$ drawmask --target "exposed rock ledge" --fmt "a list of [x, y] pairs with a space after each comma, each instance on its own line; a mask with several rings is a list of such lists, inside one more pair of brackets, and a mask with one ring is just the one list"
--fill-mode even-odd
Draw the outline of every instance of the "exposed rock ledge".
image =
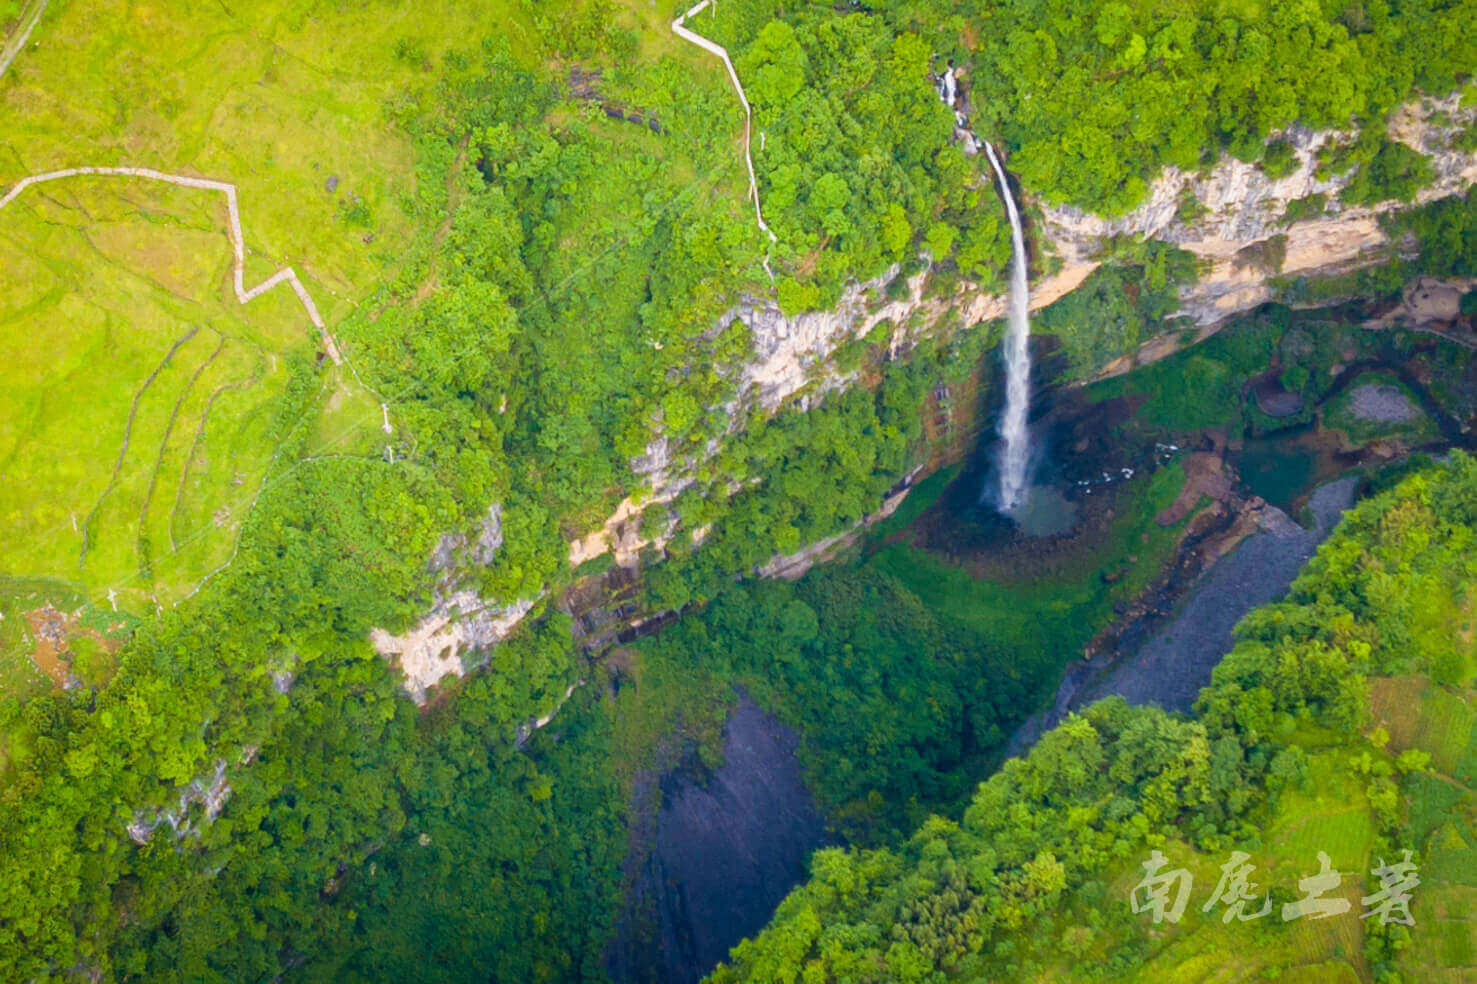
[[[1203, 175], [1167, 168], [1154, 183], [1147, 202], [1125, 216], [1109, 219], [1068, 207], [1043, 206], [1042, 237], [1063, 261], [1056, 272], [1032, 284], [1031, 309], [1043, 308], [1075, 289], [1098, 267], [1104, 241], [1119, 236], [1160, 239], [1196, 254], [1208, 267], [1197, 282], [1181, 289], [1179, 315], [1200, 327], [1193, 340], [1203, 339], [1231, 317], [1273, 299], [1272, 277], [1340, 274], [1379, 261], [1388, 243], [1377, 216], [1405, 206], [1391, 201], [1371, 207], [1344, 206], [1337, 198], [1350, 179], [1348, 175], [1317, 176], [1317, 153], [1327, 142], [1346, 140], [1350, 134], [1293, 127], [1283, 134], [1293, 146], [1298, 165], [1286, 177], [1273, 180], [1257, 167], [1227, 157]], [[897, 273], [895, 267], [878, 278], [849, 287], [834, 310], [786, 316], [772, 300], [744, 299], [721, 318], [720, 327], [741, 320], [751, 331], [755, 356], [739, 372], [738, 400], [772, 412], [814, 384], [799, 403], [853, 381], [829, 361], [837, 348], [887, 322], [894, 326], [890, 352], [901, 352], [915, 332], [952, 318], [967, 327], [1004, 316], [1007, 297], [966, 287], [951, 297], [924, 298], [924, 275], [909, 280], [903, 297], [878, 303], [878, 296]], [[532, 598], [498, 605], [465, 590], [447, 595], [415, 628], [397, 636], [376, 629], [370, 636], [379, 653], [398, 662], [407, 675], [406, 691], [419, 702], [443, 676], [465, 672], [461, 654], [499, 643], [534, 604]], [[1417, 196], [1417, 204], [1462, 193], [1477, 181], [1477, 155], [1451, 149], [1452, 135], [1477, 119], [1477, 109], [1461, 107], [1460, 93], [1439, 100], [1424, 98], [1401, 107], [1390, 119], [1388, 134], [1429, 157], [1436, 179]], [[689, 481], [690, 462], [672, 462], [667, 441], [658, 435], [632, 466], [645, 490], [624, 500], [601, 527], [569, 544], [572, 567], [613, 551], [618, 564], [630, 565], [650, 542], [639, 533], [643, 508], [672, 500]], [[1164, 334], [1103, 367], [1098, 376], [1114, 375], [1169, 355], [1187, 341], [1178, 334]], [[843, 545], [849, 532], [767, 564], [765, 573], [793, 577]], [[1316, 194], [1329, 198], [1323, 217], [1283, 224], [1288, 203]], [[1199, 215], [1187, 222], [1181, 205], [1193, 194]]]
[[[1045, 234], [1069, 265], [1090, 262], [1104, 240], [1116, 236], [1153, 238], [1172, 243], [1208, 261], [1209, 268], [1196, 283], [1182, 290], [1180, 314], [1205, 328], [1274, 298], [1270, 278], [1277, 276], [1341, 273], [1378, 260], [1377, 250], [1388, 242], [1377, 221], [1378, 214], [1409, 207], [1393, 200], [1370, 207], [1347, 206], [1338, 199], [1353, 173], [1317, 177], [1318, 154], [1325, 146], [1349, 140], [1354, 134], [1293, 127], [1281, 134], [1293, 147], [1297, 165], [1286, 177], [1271, 179], [1257, 166], [1226, 157], [1203, 176], [1168, 167], [1153, 183], [1147, 202], [1123, 217], [1109, 219], [1069, 207], [1044, 207]], [[1429, 158], [1435, 179], [1417, 194], [1415, 205], [1460, 194], [1477, 181], [1477, 155], [1452, 149], [1452, 136], [1477, 119], [1477, 108], [1462, 108], [1460, 92], [1441, 99], [1423, 98], [1399, 108], [1388, 123], [1387, 134]], [[1328, 196], [1324, 217], [1285, 224], [1288, 204], [1317, 194]], [[1274, 252], [1257, 250], [1281, 235], [1284, 252], [1279, 260]], [[1182, 205], [1191, 195], [1197, 217], [1185, 220]]]
[[[1154, 238], [1175, 244], [1205, 260], [1207, 269], [1196, 283], [1182, 288], [1179, 315], [1206, 330], [1273, 298], [1272, 277], [1340, 274], [1377, 261], [1387, 240], [1377, 220], [1379, 214], [1409, 206], [1390, 201], [1371, 207], [1344, 206], [1337, 197], [1352, 175], [1317, 176], [1317, 154], [1325, 145], [1348, 140], [1353, 134], [1293, 127], [1283, 134], [1293, 146], [1297, 164], [1289, 175], [1272, 180], [1258, 167], [1228, 157], [1202, 175], [1169, 168], [1154, 182], [1147, 202], [1125, 216], [1109, 219], [1069, 207], [1043, 206], [1040, 235], [1063, 261], [1058, 271], [1032, 284], [1031, 309], [1045, 308], [1079, 286], [1097, 268], [1103, 244], [1114, 237]], [[772, 300], [745, 299], [724, 315], [719, 325], [742, 321], [751, 331], [755, 355], [739, 372], [739, 398], [772, 412], [813, 384], [800, 403], [851, 381], [829, 362], [840, 346], [888, 322], [894, 326], [892, 349], [895, 354], [914, 332], [936, 326], [950, 316], [966, 327], [1003, 317], [1008, 298], [967, 286], [951, 297], [923, 298], [924, 275], [910, 279], [902, 298], [881, 303], [874, 300], [897, 273], [895, 267], [877, 278], [849, 287], [833, 310], [786, 316]], [[1477, 119], [1477, 108], [1462, 108], [1460, 92], [1439, 100], [1422, 98], [1393, 113], [1387, 132], [1429, 158], [1436, 178], [1417, 195], [1416, 204], [1462, 193], [1477, 181], [1477, 155], [1451, 149], [1452, 136]], [[663, 499], [675, 468], [660, 437], [632, 470], [648, 479], [654, 497]], [[1316, 194], [1328, 196], [1324, 216], [1285, 224], [1288, 203]], [[609, 526], [584, 539], [577, 554], [584, 560], [603, 552], [601, 537], [615, 531]], [[1191, 195], [1198, 204], [1193, 222], [1181, 218], [1182, 204]], [[1150, 348], [1134, 360], [1138, 365], [1169, 353]]]
[[[1391, 201], [1371, 207], [1344, 206], [1337, 200], [1350, 175], [1317, 176], [1317, 152], [1329, 142], [1347, 140], [1353, 134], [1294, 127], [1285, 132], [1298, 161], [1291, 174], [1272, 180], [1258, 167], [1227, 157], [1203, 175], [1167, 168], [1153, 184], [1147, 202], [1125, 216], [1110, 219], [1069, 207], [1044, 206], [1041, 235], [1063, 261], [1056, 272], [1033, 283], [1029, 305], [1034, 310], [1048, 306], [1078, 287], [1101, 264], [1097, 258], [1106, 240], [1121, 236], [1168, 241], [1202, 258], [1208, 267], [1196, 283], [1182, 288], [1178, 315], [1198, 325], [1197, 342], [1231, 317], [1273, 299], [1272, 277], [1340, 274], [1378, 261], [1387, 242], [1377, 215], [1407, 206]], [[850, 286], [834, 309], [786, 316], [771, 299], [744, 299], [721, 318], [720, 327], [740, 320], [750, 329], [755, 355], [739, 372], [739, 398], [772, 412], [814, 383], [799, 404], [852, 381], [830, 364], [831, 355], [846, 342], [866, 335], [883, 322], [893, 324], [892, 352], [900, 351], [914, 332], [953, 317], [966, 327], [1004, 317], [1007, 297], [967, 287], [951, 297], [923, 297], [924, 275], [909, 279], [904, 297], [877, 304], [875, 299], [897, 273], [895, 267], [877, 278]], [[1436, 179], [1417, 196], [1417, 204], [1462, 193], [1477, 180], [1477, 155], [1451, 150], [1451, 136], [1477, 118], [1477, 108], [1462, 108], [1459, 92], [1440, 100], [1426, 98], [1406, 105], [1392, 115], [1388, 133], [1430, 158]], [[576, 566], [613, 549], [618, 563], [629, 565], [648, 542], [637, 535], [635, 519], [645, 505], [671, 500], [686, 482], [683, 463], [671, 461], [666, 442], [658, 436], [632, 469], [648, 483], [647, 495], [623, 500], [607, 523], [571, 544], [570, 564]], [[1169, 355], [1187, 341], [1176, 334], [1152, 337], [1141, 349], [1111, 362], [1098, 375], [1109, 377]], [[1329, 197], [1324, 217], [1283, 224], [1288, 203], [1316, 194]], [[1188, 223], [1181, 216], [1182, 202], [1193, 194], [1201, 216]]]
[[380, 655], [395, 661], [405, 675], [405, 691], [417, 704], [424, 704], [430, 688], [448, 675], [461, 677], [469, 666], [462, 658], [464, 654], [478, 654], [472, 667], [486, 663], [486, 650], [504, 639], [533, 606], [537, 599], [518, 599], [507, 605], [491, 604], [472, 590], [461, 590], [437, 601], [432, 610], [413, 627], [398, 635], [376, 628], [370, 632], [370, 641]]
[[757, 571], [761, 577], [776, 577], [794, 581], [809, 571], [815, 564], [831, 559], [858, 541], [861, 531], [893, 515], [912, 489], [911, 483], [922, 470], [921, 465], [906, 476], [901, 487], [886, 496], [877, 511], [866, 516], [847, 530], [812, 543], [791, 554], [777, 554]]

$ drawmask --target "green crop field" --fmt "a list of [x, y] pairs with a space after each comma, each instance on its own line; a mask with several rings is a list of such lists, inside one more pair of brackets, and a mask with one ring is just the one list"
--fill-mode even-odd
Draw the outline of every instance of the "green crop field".
[[[233, 245], [227, 194], [134, 175], [75, 174], [26, 186], [0, 209], [0, 342], [0, 575], [25, 589], [2, 593], [0, 696], [49, 686], [36, 664], [31, 620], [50, 604], [76, 628], [89, 613], [148, 615], [185, 597], [233, 558], [239, 532], [263, 490], [283, 481], [306, 458], [384, 453], [382, 402], [401, 450], [413, 456], [420, 437], [397, 415], [397, 396], [362, 340], [388, 306], [422, 301], [437, 292], [436, 247], [449, 230], [464, 167], [439, 165], [423, 120], [407, 123], [452, 64], [475, 57], [478, 45], [506, 43], [518, 61], [544, 69], [552, 38], [572, 28], [529, 5], [420, 6], [386, 0], [358, 3], [276, 0], [249, 5], [53, 0], [0, 79], [0, 198], [27, 177], [73, 168], [137, 168], [235, 186], [247, 290], [291, 266], [346, 361], [335, 366], [318, 329], [287, 282], [241, 303], [233, 284]], [[598, 131], [619, 146], [641, 144], [636, 163], [614, 169], [564, 240], [560, 283], [571, 281], [611, 250], [610, 232], [654, 182], [667, 190], [710, 181], [738, 202], [740, 159], [724, 134], [703, 166], [679, 149], [670, 171], [653, 176], [653, 149], [686, 147], [595, 114]], [[631, 3], [591, 12], [617, 21], [648, 64], [614, 88], [642, 92], [682, 65], [707, 68], [700, 86], [730, 100], [719, 62], [670, 35], [668, 7]], [[64, 671], [91, 683], [111, 662], [63, 647]], [[626, 279], [636, 305], [645, 286], [639, 263]], [[576, 117], [579, 104], [565, 103], [553, 116]], [[602, 301], [609, 308], [613, 280], [605, 280]], [[22, 23], [0, 17], [0, 31]]]
[[69, 579], [97, 590], [164, 590], [166, 601], [225, 559], [232, 533], [259, 486], [273, 451], [271, 404], [282, 391], [286, 367], [280, 354], [309, 341], [311, 328], [292, 294], [279, 290], [256, 300], [247, 316], [228, 292], [229, 246], [217, 230], [218, 195], [111, 177], [77, 177], [64, 186], [38, 187], [0, 213], [0, 250], [17, 276], [0, 285], [0, 323], [10, 355], [6, 369], [9, 385], [0, 391], [0, 415], [7, 421], [1, 504], [7, 536], [0, 550], [0, 569]]

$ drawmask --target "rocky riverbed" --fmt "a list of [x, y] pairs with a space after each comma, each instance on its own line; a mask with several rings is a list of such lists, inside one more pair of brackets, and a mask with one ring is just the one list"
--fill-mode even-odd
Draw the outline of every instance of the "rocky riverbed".
[[1233, 627], [1249, 610], [1282, 597], [1299, 571], [1335, 527], [1342, 513], [1352, 506], [1359, 479], [1345, 475], [1316, 489], [1309, 504], [1315, 521], [1311, 529], [1300, 526], [1274, 505], [1262, 505], [1256, 518], [1259, 528], [1213, 564], [1197, 581], [1175, 613], [1140, 641], [1129, 632], [1119, 650], [1073, 664], [1065, 673], [1051, 708], [1031, 716], [1013, 735], [1007, 747], [1007, 755], [1021, 755], [1043, 734], [1068, 714], [1110, 695], [1120, 695], [1133, 704], [1155, 703], [1169, 710], [1187, 711], [1201, 687], [1209, 682], [1211, 672], [1234, 643]]

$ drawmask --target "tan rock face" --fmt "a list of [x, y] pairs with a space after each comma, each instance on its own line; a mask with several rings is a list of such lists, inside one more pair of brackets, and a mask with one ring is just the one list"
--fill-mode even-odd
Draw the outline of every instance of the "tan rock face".
[[[740, 372], [739, 387], [740, 399], [751, 400], [770, 412], [807, 384], [811, 373], [823, 368], [832, 352], [847, 341], [865, 334], [881, 322], [907, 317], [921, 302], [923, 276], [909, 281], [907, 297], [868, 308], [868, 304], [897, 274], [896, 265], [880, 277], [847, 288], [837, 306], [831, 310], [786, 316], [772, 300], [746, 301], [731, 309], [719, 322], [723, 328], [737, 319], [749, 328], [755, 356]], [[847, 380], [832, 373], [831, 387], [843, 385]]]
[[[1344, 174], [1317, 177], [1317, 153], [1327, 145], [1351, 139], [1353, 134], [1292, 128], [1283, 135], [1293, 146], [1297, 166], [1282, 179], [1270, 179], [1257, 166], [1226, 158], [1206, 174], [1189, 174], [1170, 167], [1154, 182], [1148, 201], [1127, 215], [1109, 219], [1069, 207], [1044, 206], [1046, 233], [1061, 255], [1077, 259], [1092, 258], [1111, 236], [1153, 238], [1170, 242], [1211, 262], [1210, 268], [1197, 283], [1182, 289], [1180, 314], [1205, 327], [1272, 299], [1273, 293], [1267, 281], [1274, 275], [1337, 275], [1380, 260], [1388, 241], [1378, 223], [1379, 214], [1408, 206], [1392, 201], [1369, 207], [1344, 206], [1337, 198], [1352, 176]], [[1451, 136], [1477, 118], [1477, 110], [1461, 107], [1459, 93], [1440, 100], [1424, 99], [1401, 108], [1391, 119], [1389, 135], [1428, 156], [1436, 179], [1416, 196], [1416, 204], [1464, 193], [1477, 179], [1477, 155], [1450, 149]], [[1279, 236], [1285, 237], [1285, 258], [1276, 270], [1249, 269], [1237, 258]], [[1328, 196], [1325, 216], [1289, 224], [1283, 221], [1289, 203], [1316, 194]]]
[[[1273, 181], [1255, 166], [1227, 158], [1205, 173], [1186, 173], [1170, 167], [1153, 184], [1147, 201], [1125, 216], [1103, 217], [1065, 206], [1043, 205], [1039, 235], [1063, 262], [1058, 272], [1032, 284], [1031, 309], [1043, 308], [1080, 286], [1098, 266], [1103, 244], [1112, 237], [1151, 238], [1174, 244], [1206, 260], [1207, 268], [1196, 283], [1182, 288], [1179, 314], [1201, 328], [1192, 337], [1180, 332], [1158, 336], [1102, 368], [1098, 379], [1147, 364], [1208, 335], [1229, 317], [1273, 299], [1272, 276], [1340, 274], [1379, 261], [1390, 246], [1377, 220], [1380, 213], [1404, 206], [1387, 202], [1368, 209], [1344, 206], [1337, 198], [1350, 179], [1344, 175], [1317, 176], [1317, 154], [1327, 143], [1349, 139], [1350, 134], [1293, 127], [1281, 135], [1293, 145], [1296, 165], [1290, 174]], [[850, 287], [833, 310], [786, 316], [771, 299], [742, 301], [722, 317], [720, 328], [741, 320], [751, 332], [754, 357], [737, 371], [738, 402], [772, 413], [789, 401], [804, 409], [823, 393], [854, 381], [831, 362], [835, 350], [886, 322], [894, 326], [889, 351], [895, 357], [907, 348], [915, 333], [952, 319], [969, 327], [1005, 316], [1007, 297], [968, 286], [949, 298], [924, 298], [925, 276], [913, 277], [898, 300], [881, 297], [896, 267], [878, 278]], [[532, 599], [497, 605], [463, 591], [443, 599], [421, 624], [399, 637], [375, 630], [375, 648], [398, 661], [407, 674], [407, 690], [420, 701], [434, 681], [462, 671], [461, 652], [495, 643], [532, 607]], [[614, 549], [616, 562], [630, 565], [647, 542], [638, 531], [642, 507], [671, 500], [686, 485], [697, 462], [672, 460], [668, 441], [658, 433], [631, 468], [649, 491], [625, 500], [601, 527], [570, 543], [569, 563], [574, 567]], [[1401, 108], [1388, 125], [1390, 136], [1429, 156], [1436, 179], [1416, 197], [1418, 204], [1461, 193], [1477, 181], [1477, 155], [1451, 150], [1451, 135], [1477, 118], [1477, 109], [1461, 107], [1458, 93], [1441, 100], [1424, 99]], [[775, 562], [777, 575], [802, 570], [842, 542], [844, 535]], [[1408, 315], [1431, 318], [1447, 313], [1461, 296], [1446, 290], [1409, 303]], [[1285, 225], [1288, 203], [1316, 194], [1328, 196], [1323, 216]], [[1257, 260], [1282, 254], [1274, 270]], [[1278, 248], [1263, 249], [1277, 237], [1285, 237]], [[717, 453], [716, 440], [705, 453]]]
[[[830, 356], [846, 341], [863, 337], [884, 321], [900, 327], [894, 338], [905, 338], [907, 325], [916, 320], [930, 326], [949, 313], [956, 312], [967, 326], [1004, 317], [1008, 297], [968, 286], [954, 298], [923, 298], [926, 275], [920, 274], [909, 280], [904, 298], [868, 306], [897, 273], [895, 267], [882, 277], [848, 288], [835, 309], [786, 317], [772, 301], [746, 302], [732, 309], [719, 324], [725, 326], [735, 319], [744, 322], [751, 331], [756, 358], [741, 370], [740, 392], [771, 413], [817, 377], [821, 380], [818, 393], [844, 385], [851, 380], [829, 365]], [[1031, 309], [1046, 307], [1080, 285], [1098, 265], [1096, 261], [1069, 261], [1056, 273], [1032, 285]]]
[[[1081, 285], [1100, 263], [1096, 258], [1107, 240], [1120, 235], [1169, 241], [1209, 262], [1197, 283], [1183, 287], [1177, 313], [1202, 329], [1190, 341], [1202, 339], [1226, 319], [1273, 299], [1272, 276], [1340, 274], [1378, 261], [1388, 244], [1377, 215], [1402, 206], [1392, 201], [1369, 208], [1344, 207], [1337, 199], [1349, 175], [1317, 176], [1317, 153], [1328, 144], [1351, 139], [1354, 134], [1293, 127], [1282, 135], [1293, 147], [1296, 165], [1289, 175], [1273, 180], [1258, 167], [1228, 157], [1204, 174], [1169, 168], [1153, 183], [1148, 200], [1127, 215], [1107, 218], [1067, 206], [1042, 205], [1044, 237], [1063, 262], [1059, 271], [1032, 284], [1031, 309], [1044, 308]], [[1007, 296], [967, 287], [952, 298], [923, 298], [924, 276], [911, 279], [903, 298], [879, 303], [878, 297], [896, 273], [895, 267], [878, 278], [850, 287], [834, 310], [787, 316], [771, 300], [746, 301], [732, 308], [719, 323], [723, 328], [738, 319], [750, 329], [755, 356], [739, 373], [740, 400], [773, 412], [804, 390], [799, 406], [853, 380], [829, 363], [838, 347], [887, 321], [894, 325], [892, 355], [906, 347], [916, 326], [928, 328], [951, 316], [968, 326], [1004, 317]], [[1449, 150], [1450, 135], [1477, 117], [1477, 110], [1461, 108], [1458, 93], [1441, 100], [1426, 99], [1406, 106], [1391, 119], [1390, 135], [1429, 156], [1437, 179], [1416, 198], [1419, 203], [1464, 192], [1477, 178], [1477, 155]], [[647, 542], [631, 535], [629, 521], [638, 511], [628, 499], [601, 528], [571, 544], [570, 562], [575, 566], [618, 546], [617, 561], [628, 564]], [[649, 501], [671, 499], [684, 483], [681, 474], [690, 463], [668, 461], [666, 443], [659, 437], [632, 469], [650, 481]], [[1160, 336], [1105, 366], [1098, 377], [1114, 375], [1166, 356], [1187, 342], [1180, 335]], [[1288, 203], [1315, 194], [1329, 198], [1325, 216], [1284, 225]], [[1281, 263], [1271, 270], [1246, 258], [1277, 237], [1283, 237]], [[1440, 112], [1451, 122], [1438, 125], [1432, 119]]]
[[399, 635], [378, 628], [371, 630], [370, 641], [380, 655], [395, 662], [405, 675], [404, 690], [418, 705], [425, 702], [430, 688], [447, 676], [462, 677], [466, 667], [466, 655], [485, 650], [503, 640], [534, 605], [536, 599], [520, 599], [506, 605], [492, 604], [468, 589], [438, 599], [431, 611], [414, 626]]
[[[570, 543], [569, 562], [571, 567], [577, 567], [608, 552], [614, 545], [631, 538], [622, 532], [632, 520], [639, 519], [643, 506], [666, 500], [658, 498], [648, 498], [642, 505], [628, 496], [620, 502], [615, 511], [601, 527]], [[616, 560], [625, 567], [629, 562], [628, 558], [629, 544], [626, 551], [618, 552]], [[634, 549], [639, 552], [640, 546]]]
[[1288, 230], [1286, 252], [1280, 272], [1284, 274], [1311, 273], [1328, 268], [1341, 267], [1366, 255], [1386, 242], [1386, 236], [1373, 216], [1351, 216], [1346, 218], [1311, 221], [1296, 224]]

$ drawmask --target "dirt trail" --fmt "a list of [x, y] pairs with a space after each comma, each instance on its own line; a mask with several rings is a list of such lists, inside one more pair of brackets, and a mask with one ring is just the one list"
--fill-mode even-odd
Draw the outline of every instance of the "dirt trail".
[[[219, 192], [225, 196], [228, 210], [227, 230], [233, 250], [233, 287], [238, 300], [243, 305], [281, 283], [288, 283], [301, 302], [311, 322], [318, 330], [326, 353], [335, 365], [342, 365], [342, 360], [338, 348], [323, 321], [314, 302], [292, 267], [285, 267], [258, 284], [248, 289], [244, 285], [245, 246], [240, 222], [236, 186], [225, 182], [166, 173], [146, 168], [124, 167], [75, 167], [28, 176], [16, 183], [0, 200], [0, 210], [8, 205], [28, 188], [37, 184], [83, 175], [125, 176], [161, 181], [181, 187]], [[0, 62], [0, 73], [5, 65]]]
[[[702, 0], [674, 20], [671, 25], [673, 32], [682, 38], [719, 57], [724, 63], [745, 113], [744, 142], [744, 156], [748, 174], [749, 194], [755, 208], [757, 225], [768, 237], [771, 244], [778, 240], [763, 219], [751, 151], [752, 110], [732, 62], [725, 48], [685, 27], [684, 23], [707, 8], [712, 0]], [[775, 277], [768, 264], [767, 253], [762, 263], [772, 282]]]

